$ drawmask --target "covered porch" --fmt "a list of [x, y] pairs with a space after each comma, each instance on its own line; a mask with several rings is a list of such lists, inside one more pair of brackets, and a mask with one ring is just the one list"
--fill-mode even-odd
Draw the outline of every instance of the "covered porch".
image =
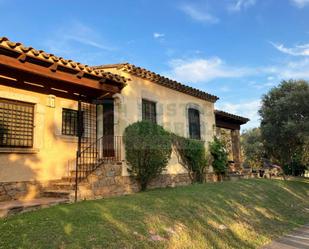
[[239, 116], [222, 111], [218, 110], [215, 110], [216, 130], [216, 135], [222, 139], [223, 139], [226, 144], [228, 148], [229, 170], [231, 172], [235, 172], [241, 170], [242, 159], [241, 155], [240, 136], [240, 126], [248, 122], [249, 119]]
[[[62, 119], [66, 119], [72, 121], [69, 128], [77, 138], [76, 155], [76, 172], [79, 171], [74, 177], [81, 179], [87, 175], [98, 164], [105, 160], [116, 161], [121, 161], [121, 141], [114, 128], [115, 102], [117, 102], [117, 96], [126, 84], [126, 78], [107, 72], [96, 70], [88, 66], [50, 54], [23, 45], [19, 43], [12, 42], [3, 36], [0, 40], [0, 85], [23, 90], [30, 92], [43, 94], [47, 96], [46, 108], [55, 108], [55, 98], [61, 98], [71, 100], [76, 102], [78, 107], [78, 111], [69, 113], [71, 115], [62, 115]], [[2, 153], [10, 153], [18, 151], [18, 153], [27, 153], [31, 151], [36, 154], [34, 149], [35, 141], [24, 147], [18, 147], [10, 146], [7, 148], [3, 142], [0, 147]], [[9, 137], [10, 134], [1, 134], [1, 137]], [[25, 101], [17, 98], [12, 101]], [[37, 132], [33, 125], [33, 133]], [[41, 137], [44, 134], [36, 134]], [[4, 133], [4, 128], [0, 132]]]

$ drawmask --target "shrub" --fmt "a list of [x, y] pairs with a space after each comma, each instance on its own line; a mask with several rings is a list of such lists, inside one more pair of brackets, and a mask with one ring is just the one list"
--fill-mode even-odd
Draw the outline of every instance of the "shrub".
[[139, 183], [142, 191], [146, 189], [149, 181], [159, 175], [166, 167], [170, 158], [172, 149], [171, 144], [171, 139], [170, 134], [163, 129], [163, 127], [148, 121], [142, 121], [129, 125], [124, 132], [124, 140], [126, 155], [126, 159], [129, 165], [129, 171], [136, 179]]
[[306, 165], [303, 164], [302, 159], [302, 155], [299, 153], [295, 153], [292, 158], [290, 163], [283, 166], [283, 170], [286, 175], [298, 176], [302, 176], [305, 174], [305, 170], [307, 169]]
[[172, 139], [175, 150], [176, 155], [180, 164], [187, 170], [192, 183], [195, 182], [204, 182], [204, 176], [205, 170], [207, 166], [206, 151], [205, 152], [204, 142], [187, 138], [181, 137], [175, 134], [172, 134]]
[[221, 141], [216, 137], [214, 137], [214, 139], [211, 143], [210, 141], [209, 149], [210, 147], [210, 152], [213, 158], [212, 165], [216, 173], [221, 175], [226, 173], [228, 165], [228, 155], [223, 142]]

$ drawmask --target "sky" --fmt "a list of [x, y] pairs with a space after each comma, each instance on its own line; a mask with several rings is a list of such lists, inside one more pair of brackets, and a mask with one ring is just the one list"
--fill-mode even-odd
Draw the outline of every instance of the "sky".
[[278, 85], [282, 80], [295, 79], [309, 79], [309, 0], [152, 0], [80, 1], [62, 0], [28, 1], [0, 0], [0, 35], [32, 47], [89, 65], [95, 65], [128, 62], [145, 68], [220, 97], [215, 108], [250, 118], [250, 122], [242, 127], [246, 129], [259, 126], [259, 117], [257, 112], [260, 106], [262, 96], [271, 88]]

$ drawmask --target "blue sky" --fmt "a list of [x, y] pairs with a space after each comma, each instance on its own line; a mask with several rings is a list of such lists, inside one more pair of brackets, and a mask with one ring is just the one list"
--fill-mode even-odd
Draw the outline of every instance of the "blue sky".
[[5, 36], [14, 41], [18, 41], [33, 47], [90, 65], [129, 62], [167, 76], [220, 97], [216, 105], [218, 109], [249, 117], [251, 121], [244, 128], [259, 126], [258, 110], [261, 96], [283, 79], [309, 79], [309, 0], [178, 0], [155, 0], [81, 1], [24, 1], [0, 0], [0, 14], [2, 22], [0, 26], [0, 36]]

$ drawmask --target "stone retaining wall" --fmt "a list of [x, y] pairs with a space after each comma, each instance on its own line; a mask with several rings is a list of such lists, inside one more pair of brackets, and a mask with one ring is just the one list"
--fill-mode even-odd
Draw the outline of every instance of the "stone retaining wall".
[[[122, 164], [112, 164], [98, 169], [89, 176], [86, 181], [82, 182], [79, 186], [78, 197], [80, 200], [85, 199], [93, 199], [112, 196], [123, 195], [134, 193], [140, 191], [139, 186], [134, 178], [127, 176], [121, 176]], [[163, 174], [159, 176], [150, 182], [148, 186], [149, 189], [169, 187], [183, 186], [191, 184], [191, 181], [187, 173], [183, 173], [181, 174]], [[218, 181], [218, 176], [214, 173], [206, 173], [205, 178], [206, 182], [214, 182]]]
[[0, 201], [8, 201], [12, 200], [29, 199], [34, 198], [39, 196], [42, 188], [42, 186], [39, 182], [35, 181], [26, 181], [22, 182], [0, 182]]
[[[132, 177], [128, 176], [121, 176], [122, 164], [113, 164], [106, 167], [99, 168], [88, 177], [87, 180], [79, 185], [79, 199], [93, 199], [105, 197], [110, 196], [130, 194], [136, 192], [140, 191], [139, 187], [137, 183]], [[191, 182], [187, 174], [176, 174], [172, 175], [168, 174], [163, 174], [158, 177], [149, 183], [148, 189], [164, 187], [169, 187], [182, 186], [190, 184]]]
[[[131, 194], [140, 191], [139, 186], [134, 178], [127, 176], [122, 176], [122, 164], [110, 164], [99, 168], [92, 173], [85, 181], [79, 183], [78, 194], [78, 199], [82, 200], [85, 199], [96, 199], [104, 197]], [[41, 183], [34, 181], [30, 182], [0, 182], [0, 201], [18, 200], [35, 198], [39, 196], [46, 183]], [[181, 174], [162, 174], [150, 182], [148, 186], [149, 189], [182, 186], [189, 185], [191, 181], [187, 173]], [[233, 180], [228, 177], [220, 178], [214, 173], [208, 171], [205, 175], [205, 182], [215, 182], [223, 180]], [[250, 178], [255, 177], [253, 176], [242, 175], [236, 177], [237, 179]], [[74, 191], [71, 190], [70, 199], [74, 200]]]

